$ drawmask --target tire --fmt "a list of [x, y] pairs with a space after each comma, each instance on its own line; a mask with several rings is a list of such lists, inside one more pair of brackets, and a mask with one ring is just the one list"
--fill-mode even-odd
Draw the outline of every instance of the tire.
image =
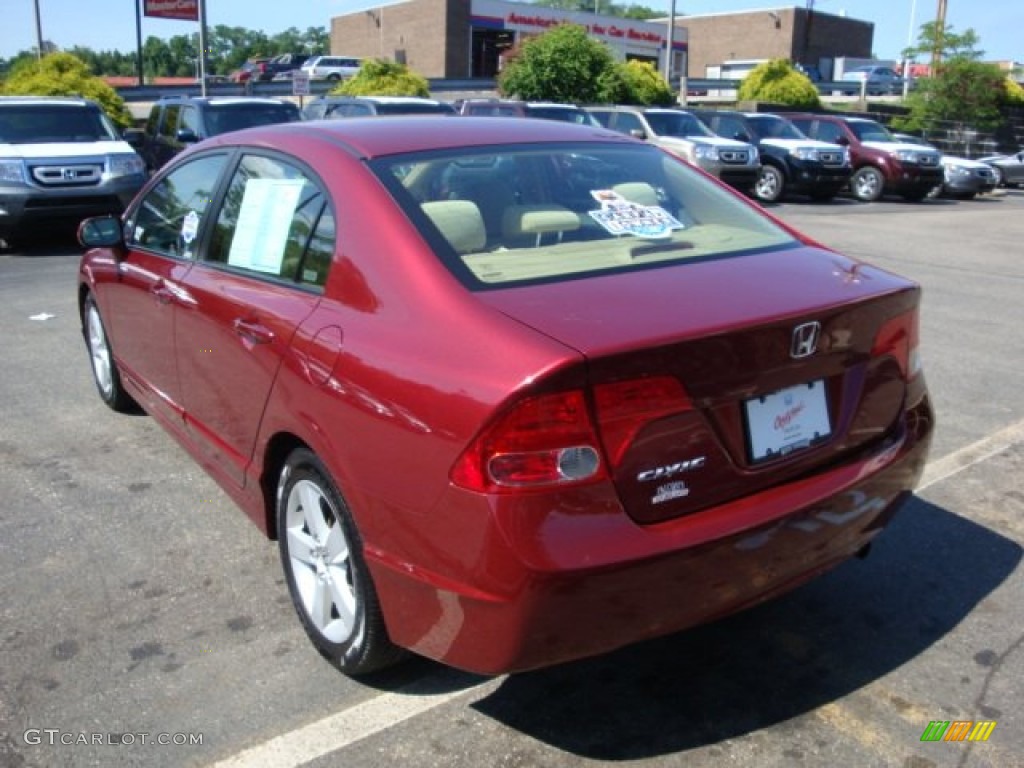
[[100, 397], [106, 405], [116, 412], [137, 412], [139, 408], [135, 401], [124, 389], [114, 358], [112, 349], [99, 310], [91, 293], [86, 296], [83, 306], [82, 323], [83, 336], [90, 356], [93, 379]]
[[340, 671], [353, 676], [366, 674], [390, 666], [403, 658], [404, 652], [392, 644], [387, 634], [374, 586], [364, 560], [361, 541], [346, 504], [322, 462], [309, 450], [300, 447], [290, 454], [279, 479], [277, 497], [277, 525], [279, 549], [290, 595], [304, 629], [317, 650]]
[[850, 179], [850, 186], [853, 196], [861, 202], [874, 202], [881, 198], [884, 188], [884, 178], [881, 172], [872, 166], [864, 166], [856, 171]]
[[762, 165], [762, 168], [754, 186], [754, 193], [757, 198], [764, 202], [774, 203], [781, 199], [784, 193], [785, 185], [785, 178], [782, 172], [774, 166], [766, 163]]
[[336, 73], [331, 74], [327, 75], [326, 80], [330, 82], [336, 82], [341, 79], [340, 75]]

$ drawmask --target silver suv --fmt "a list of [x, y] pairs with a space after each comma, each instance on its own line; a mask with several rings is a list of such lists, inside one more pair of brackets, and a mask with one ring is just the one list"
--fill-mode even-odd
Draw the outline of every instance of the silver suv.
[[53, 97], [0, 97], [0, 237], [8, 246], [30, 226], [60, 220], [77, 222], [89, 216], [121, 213], [147, 179], [144, 163], [97, 104], [86, 99]]
[[753, 188], [761, 169], [758, 151], [752, 144], [720, 137], [713, 133], [693, 115], [683, 110], [665, 108], [599, 107], [586, 108], [603, 126], [653, 143], [697, 166], [741, 191], [750, 192]]
[[318, 80], [337, 81], [355, 76], [359, 71], [363, 60], [355, 57], [337, 56], [316, 56], [309, 59], [302, 65], [301, 69], [308, 73], [310, 80]]

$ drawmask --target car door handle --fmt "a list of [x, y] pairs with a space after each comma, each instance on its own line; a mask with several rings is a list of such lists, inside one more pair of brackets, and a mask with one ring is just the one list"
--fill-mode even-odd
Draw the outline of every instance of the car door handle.
[[160, 304], [169, 304], [174, 300], [176, 295], [174, 291], [169, 288], [163, 280], [159, 280], [151, 289], [151, 292]]
[[233, 328], [239, 336], [256, 344], [262, 344], [271, 343], [275, 337], [273, 331], [258, 322], [245, 320], [238, 318], [233, 321]]

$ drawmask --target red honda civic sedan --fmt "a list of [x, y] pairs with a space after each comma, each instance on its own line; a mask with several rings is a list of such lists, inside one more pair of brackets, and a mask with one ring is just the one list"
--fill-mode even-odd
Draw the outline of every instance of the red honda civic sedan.
[[160, 422], [279, 546], [287, 584], [301, 622], [316, 648], [346, 674], [375, 671], [412, 652], [484, 674], [530, 669], [604, 652], [726, 615], [790, 589], [865, 550], [910, 493], [924, 466], [934, 420], [918, 356], [918, 285], [810, 241], [685, 162], [651, 145], [603, 129], [536, 120], [404, 117], [274, 125], [208, 139], [177, 158], [151, 179], [122, 217], [83, 221], [79, 294], [83, 331], [100, 397], [116, 411], [139, 406]]

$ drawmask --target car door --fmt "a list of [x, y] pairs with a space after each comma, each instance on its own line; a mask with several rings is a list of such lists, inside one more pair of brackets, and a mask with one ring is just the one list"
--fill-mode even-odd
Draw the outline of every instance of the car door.
[[334, 220], [330, 203], [314, 173], [276, 153], [243, 152], [231, 176], [198, 260], [185, 278], [185, 288], [193, 302], [179, 314], [176, 355], [181, 374], [187, 432], [215, 470], [241, 488], [264, 410], [276, 376], [297, 327], [312, 313], [320, 301], [334, 249]]
[[198, 158], [179, 166], [164, 176], [129, 210], [125, 222], [126, 245], [124, 257], [117, 263], [117, 277], [102, 286], [112, 341], [128, 376], [138, 387], [147, 410], [169, 419], [182, 417], [180, 386], [174, 351], [176, 309], [190, 301], [182, 281], [192, 267], [196, 240], [220, 174], [227, 162], [227, 153], [217, 153]]

